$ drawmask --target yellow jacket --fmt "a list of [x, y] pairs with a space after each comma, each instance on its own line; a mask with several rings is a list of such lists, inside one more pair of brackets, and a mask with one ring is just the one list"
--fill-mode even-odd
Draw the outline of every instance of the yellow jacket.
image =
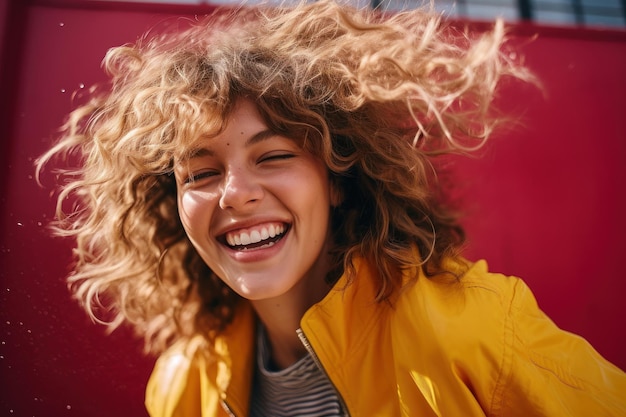
[[[626, 374], [602, 358], [584, 339], [561, 330], [539, 309], [531, 292], [520, 279], [487, 272], [486, 262], [472, 263], [460, 281], [429, 279], [421, 276], [391, 303], [374, 303], [374, 283], [372, 272], [365, 262], [357, 262], [357, 279], [344, 289], [343, 277], [328, 295], [306, 313], [301, 322], [301, 338], [327, 373], [352, 417], [372, 416], [459, 417], [486, 416], [520, 417], [539, 416], [626, 417]], [[246, 304], [216, 344], [214, 354], [208, 355], [199, 342], [175, 345], [159, 358], [147, 387], [146, 405], [151, 417], [247, 416], [254, 361], [255, 319], [251, 308]]]

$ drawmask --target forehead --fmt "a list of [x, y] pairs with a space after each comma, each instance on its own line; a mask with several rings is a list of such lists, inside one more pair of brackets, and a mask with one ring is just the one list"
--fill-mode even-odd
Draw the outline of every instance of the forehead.
[[182, 140], [173, 159], [178, 160], [187, 160], [194, 157], [203, 156], [211, 153], [210, 149], [215, 140], [242, 141], [247, 145], [254, 144], [269, 138], [276, 134], [267, 125], [256, 106], [252, 101], [245, 99], [239, 99], [229, 112], [224, 115], [217, 115], [205, 124], [200, 123], [196, 132], [189, 137]]

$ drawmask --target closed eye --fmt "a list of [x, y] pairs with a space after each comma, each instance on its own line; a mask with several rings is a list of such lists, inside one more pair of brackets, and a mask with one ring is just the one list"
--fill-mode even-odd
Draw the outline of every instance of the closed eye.
[[277, 161], [281, 160], [290, 159], [295, 157], [295, 154], [289, 153], [281, 152], [279, 153], [270, 153], [262, 156], [259, 160], [259, 162]]
[[202, 171], [197, 173], [193, 173], [185, 177], [184, 184], [189, 184], [203, 180], [214, 176], [218, 173], [214, 171]]

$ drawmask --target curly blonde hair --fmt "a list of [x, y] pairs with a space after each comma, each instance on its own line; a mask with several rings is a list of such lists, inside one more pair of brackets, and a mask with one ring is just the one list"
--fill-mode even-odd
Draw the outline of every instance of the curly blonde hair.
[[[58, 196], [56, 234], [76, 238], [75, 266], [68, 280], [72, 291], [93, 318], [115, 327], [127, 320], [145, 337], [147, 350], [159, 352], [178, 339], [201, 334], [210, 341], [231, 321], [240, 298], [206, 267], [186, 236], [178, 216], [172, 162], [190, 152], [203, 134], [220, 132], [238, 98], [253, 99], [270, 129], [288, 137], [302, 140], [302, 146], [325, 161], [332, 179], [343, 193], [343, 203], [332, 212], [335, 267], [328, 278], [332, 283], [343, 273], [352, 274], [352, 260], [358, 255], [370, 260], [379, 273], [378, 301], [388, 300], [401, 286], [401, 272], [419, 265], [432, 275], [443, 271], [443, 259], [457, 254], [465, 236], [453, 215], [440, 203], [432, 165], [436, 155], [480, 148], [499, 119], [492, 116], [491, 103], [502, 76], [529, 78], [524, 69], [510, 62], [501, 49], [505, 38], [502, 22], [486, 33], [474, 35], [448, 24], [430, 10], [415, 10], [389, 15], [341, 6], [329, 0], [283, 8], [244, 8], [229, 12], [219, 11], [200, 22], [189, 21], [189, 29], [151, 37], [109, 51], [104, 62], [111, 79], [110, 90], [92, 97], [70, 114], [59, 142], [38, 160], [38, 170], [56, 156], [79, 162], [60, 171], [66, 180]], [[69, 211], [63, 208], [67, 199], [75, 203]], [[415, 258], [416, 247], [422, 259]]]

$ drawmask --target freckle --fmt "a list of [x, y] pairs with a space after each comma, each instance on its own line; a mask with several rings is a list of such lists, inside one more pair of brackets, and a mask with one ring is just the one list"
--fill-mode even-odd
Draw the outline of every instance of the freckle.
[[230, 146], [230, 143], [226, 143], [226, 146]]

